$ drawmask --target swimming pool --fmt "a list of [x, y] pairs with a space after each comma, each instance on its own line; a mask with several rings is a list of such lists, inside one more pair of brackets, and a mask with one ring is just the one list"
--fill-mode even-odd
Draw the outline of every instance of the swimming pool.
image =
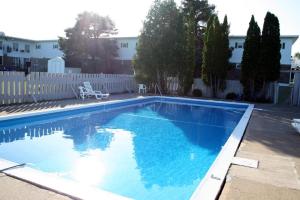
[[224, 146], [240, 122], [249, 107], [249, 104], [239, 104], [178, 98], [160, 97], [150, 97], [146, 98], [98, 104], [94, 106], [68, 110], [61, 112], [43, 113], [35, 116], [29, 115], [0, 121], [0, 158], [18, 163], [25, 163], [32, 168], [73, 181], [81, 185], [85, 185], [133, 199], [143, 200], [154, 199], [181, 199], [190, 199], [194, 192], [202, 182]]

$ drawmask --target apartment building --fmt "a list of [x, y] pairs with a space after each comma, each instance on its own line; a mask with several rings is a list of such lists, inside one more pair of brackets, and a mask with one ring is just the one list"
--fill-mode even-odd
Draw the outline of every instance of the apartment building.
[[63, 52], [59, 50], [58, 40], [33, 40], [15, 37], [10, 36], [6, 36], [4, 33], [0, 33], [0, 69], [5, 70], [23, 70], [30, 66], [32, 71], [47, 71], [47, 61], [52, 58], [57, 57], [63, 57]]
[[[0, 67], [9, 67], [13, 69], [23, 69], [27, 66], [31, 66], [32, 71], [47, 71], [47, 60], [56, 57], [63, 57], [63, 52], [59, 50], [58, 40], [32, 40], [7, 36], [0, 32]], [[138, 37], [113, 37], [117, 42], [118, 50], [118, 54], [111, 66], [113, 71], [117, 71], [118, 73], [133, 74], [133, 70], [132, 61], [136, 53], [136, 48], [138, 40]], [[290, 72], [292, 61], [291, 57], [292, 47], [298, 38], [296, 35], [281, 35], [281, 73], [280, 82], [288, 82], [290, 77]], [[229, 61], [233, 64], [234, 68], [228, 73], [228, 78], [234, 80], [238, 80], [240, 75], [240, 66], [244, 49], [245, 36], [233, 36], [229, 36], [229, 46], [232, 50], [232, 56]]]
[[[280, 59], [281, 67], [281, 73], [280, 77], [279, 82], [288, 83], [290, 78], [291, 69], [292, 61], [292, 47], [298, 38], [298, 36], [294, 35], [281, 35], [280, 40], [281, 38], [281, 61]], [[230, 36], [229, 39], [229, 45], [232, 50], [232, 56], [229, 61], [236, 67], [229, 74], [229, 78], [232, 79], [239, 79], [239, 75], [244, 48], [245, 36]]]
[[[279, 38], [281, 38], [281, 73], [280, 82], [288, 82], [290, 77], [290, 72], [292, 61], [291, 57], [292, 51], [292, 47], [298, 38], [298, 36], [294, 35], [283, 35]], [[117, 62], [120, 67], [129, 68], [131, 67], [133, 58], [136, 53], [136, 46], [138, 41], [137, 37], [118, 37], [116, 38], [119, 49], [118, 52]], [[240, 69], [244, 48], [245, 36], [237, 36], [231, 35], [233, 36], [229, 36], [229, 46], [232, 50], [232, 56], [229, 61], [234, 67], [228, 74], [228, 79], [239, 80], [240, 76]]]

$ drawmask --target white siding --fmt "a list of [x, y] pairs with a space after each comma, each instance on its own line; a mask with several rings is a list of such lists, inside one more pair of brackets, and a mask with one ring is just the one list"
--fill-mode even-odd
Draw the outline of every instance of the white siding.
[[[7, 55], [11, 57], [30, 58], [46, 58], [63, 57], [63, 52], [58, 49], [60, 48], [53, 48], [53, 45], [58, 44], [58, 40], [36, 41], [30, 40], [14, 39], [6, 41], [0, 39], [3, 43], [4, 47], [8, 46], [13, 47], [13, 42], [17, 42], [19, 44], [19, 51], [17, 52], [13, 51]], [[117, 41], [118, 51], [118, 55], [117, 60], [133, 60], [134, 56], [136, 53], [136, 46], [138, 41], [138, 37], [114, 37]], [[229, 47], [233, 48], [232, 56], [230, 59], [230, 63], [241, 63], [242, 56], [244, 48], [235, 48], [237, 42], [239, 45], [243, 45], [245, 38], [244, 36], [229, 36]], [[297, 38], [297, 36], [281, 36], [281, 43], [285, 43], [285, 48], [281, 50], [281, 64], [286, 65], [291, 65], [291, 49], [293, 44]], [[21, 52], [20, 50], [25, 50], [25, 44], [30, 44], [30, 52]], [[40, 49], [36, 48], [37, 43], [40, 45]], [[0, 50], [0, 56], [3, 55], [3, 51]]]
[[[53, 48], [54, 45], [58, 45], [58, 41], [56, 40], [52, 40], [54, 41], [38, 41], [34, 43], [34, 45], [32, 57], [37, 58], [48, 58], [63, 57], [63, 52], [59, 50], [59, 45], [58, 48]], [[36, 45], [40, 45], [40, 49], [36, 48]]]
[[285, 43], [285, 47], [283, 50], [281, 47], [281, 64], [286, 65], [291, 65], [291, 59], [292, 51], [291, 53], [292, 49], [293, 41], [291, 38], [281, 38], [281, 44]]
[[[132, 60], [136, 52], [137, 37], [131, 37], [125, 38], [119, 37], [121, 38], [114, 38], [117, 40], [117, 44], [119, 49], [118, 50], [118, 55], [117, 59], [122, 60]], [[127, 48], [126, 46], [122, 46], [122, 44], [128, 44]]]
[[235, 48], [236, 42], [239, 45], [240, 44], [244, 46], [244, 38], [229, 38], [229, 47], [233, 49], [232, 53], [232, 57], [230, 58], [229, 62], [234, 63], [241, 63], [242, 56], [243, 54], [243, 50], [245, 49], [241, 48]]
[[[31, 41], [13, 40], [9, 40], [4, 42], [4, 46], [5, 50], [3, 49], [5, 51], [7, 50], [7, 46], [9, 46], [11, 48], [11, 52], [7, 52], [7, 55], [11, 57], [29, 58], [32, 56], [33, 45]], [[13, 48], [13, 43], [17, 43], [18, 45], [18, 51], [14, 51]], [[25, 52], [25, 45], [29, 45], [30, 47], [29, 52]]]
[[[281, 59], [280, 61], [282, 65], [291, 65], [291, 54], [292, 46], [295, 41], [295, 38], [282, 36], [281, 39], [281, 44], [284, 43], [285, 43], [285, 47], [283, 50], [281, 47]], [[239, 44], [243, 44], [245, 40], [245, 38], [243, 37], [230, 37], [229, 40], [229, 46], [234, 48], [233, 49], [232, 56], [229, 61], [232, 63], [241, 63], [243, 52], [244, 48], [235, 48], [235, 44], [237, 43]]]

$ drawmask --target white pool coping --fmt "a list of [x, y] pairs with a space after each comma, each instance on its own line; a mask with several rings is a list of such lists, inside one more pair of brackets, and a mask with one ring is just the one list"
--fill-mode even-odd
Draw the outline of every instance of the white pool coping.
[[250, 104], [249, 105], [241, 119], [235, 128], [215, 160], [193, 194], [190, 200], [212, 200], [216, 199], [217, 195], [219, 194], [220, 190], [225, 178], [231, 164], [232, 159], [236, 152], [241, 141], [248, 123], [251, 116], [254, 105]]
[[[130, 198], [125, 197], [109, 192], [92, 187], [87, 186], [74, 181], [63, 178], [56, 175], [37, 170], [30, 167], [24, 166], [26, 167], [19, 167], [7, 170], [4, 173], [8, 175], [28, 182], [59, 193], [68, 196], [82, 199], [91, 200], [107, 199], [116, 200], [129, 200]], [[17, 163], [2, 159], [0, 159], [0, 165], [1, 169], [17, 165]]]
[[[248, 107], [242, 117], [215, 160], [198, 186], [189, 200], [212, 200], [216, 198], [219, 193], [232, 160], [237, 150], [243, 136], [252, 112], [254, 105], [250, 104], [234, 102], [230, 102], [210, 100], [204, 100], [176, 97], [161, 97], [167, 99], [188, 100], [198, 102], [206, 102], [219, 103], [231, 105], [244, 105]], [[77, 198], [91, 200], [98, 199], [127, 200], [131, 198], [125, 197], [93, 187], [83, 185], [77, 182], [70, 180], [26, 166], [25, 167], [15, 168], [5, 171], [4, 173], [11, 176], [45, 188], [65, 195]], [[161, 96], [151, 96], [147, 97], [140, 97], [123, 100], [115, 100], [104, 102], [91, 103], [86, 105], [77, 105], [64, 108], [58, 108], [14, 114], [9, 114], [5, 116], [0, 116], [0, 121], [21, 118], [31, 116], [36, 116], [44, 114], [55, 113], [74, 110], [78, 109], [94, 107], [94, 106], [110, 104], [120, 102], [127, 102], [136, 100], [140, 98], [150, 99], [159, 97]], [[4, 159], [0, 159], [0, 169], [2, 169], [19, 164]], [[185, 104], [190, 105], [190, 102]]]

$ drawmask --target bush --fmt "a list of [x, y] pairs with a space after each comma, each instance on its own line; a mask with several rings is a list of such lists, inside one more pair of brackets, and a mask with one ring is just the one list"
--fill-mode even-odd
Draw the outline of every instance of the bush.
[[236, 93], [232, 92], [230, 93], [229, 93], [226, 95], [226, 99], [231, 100], [235, 100], [239, 97], [238, 96]]
[[202, 97], [202, 91], [199, 89], [194, 89], [192, 93], [194, 97]]

